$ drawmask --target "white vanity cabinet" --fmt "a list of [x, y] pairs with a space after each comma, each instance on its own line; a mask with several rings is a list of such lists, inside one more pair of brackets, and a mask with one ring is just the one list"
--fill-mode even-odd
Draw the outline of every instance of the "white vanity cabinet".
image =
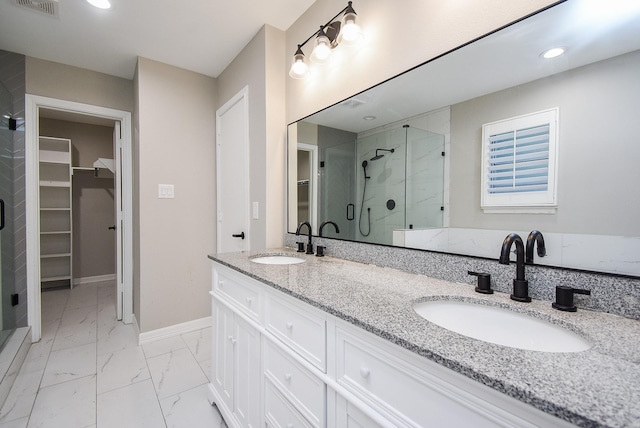
[[431, 426], [517, 427], [570, 427], [568, 423], [534, 408], [405, 349], [232, 269], [215, 262], [213, 268], [213, 351], [211, 401], [217, 404], [229, 427], [408, 427]]
[[[260, 404], [261, 393], [259, 387], [261, 380], [261, 340], [259, 330], [246, 319], [247, 313], [252, 314], [251, 305], [244, 305], [237, 301], [238, 305], [234, 307], [232, 299], [224, 300], [214, 297], [212, 301], [213, 345], [213, 354], [211, 380], [218, 407], [226, 412], [225, 418], [230, 426], [257, 427], [261, 425]], [[215, 285], [220, 295], [224, 295], [220, 290], [220, 285], [224, 289], [233, 289], [232, 296], [239, 290], [246, 291], [244, 282], [233, 277], [217, 276], [214, 270]], [[240, 301], [246, 303], [244, 297]]]

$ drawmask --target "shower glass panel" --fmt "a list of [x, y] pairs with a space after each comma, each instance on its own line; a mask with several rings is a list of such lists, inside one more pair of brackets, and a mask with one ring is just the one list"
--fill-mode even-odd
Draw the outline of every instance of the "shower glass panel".
[[14, 292], [15, 277], [14, 260], [14, 250], [13, 203], [14, 186], [13, 179], [14, 162], [13, 155], [13, 132], [9, 127], [12, 114], [12, 100], [11, 93], [0, 83], [0, 206], [0, 226], [2, 230], [0, 230], [0, 262], [1, 266], [0, 277], [0, 323], [0, 350], [4, 345], [7, 339], [15, 328], [15, 314], [11, 302], [11, 296]]
[[334, 221], [339, 227], [340, 233], [336, 234], [334, 228], [330, 225], [323, 230], [323, 237], [337, 237], [350, 240], [355, 239], [357, 223], [355, 199], [356, 173], [354, 166], [356, 162], [356, 140], [321, 149], [320, 158], [324, 165], [320, 169], [320, 202], [321, 211], [319, 217], [319, 223], [329, 220]]
[[390, 130], [359, 138], [357, 146], [357, 166], [359, 170], [357, 176], [357, 211], [358, 225], [356, 239], [360, 241], [385, 244], [391, 244], [393, 240], [393, 229], [405, 229], [405, 186], [406, 132], [405, 128]]
[[416, 128], [407, 128], [407, 145], [406, 203], [406, 221], [405, 228], [430, 228], [443, 226], [444, 176], [444, 135], [434, 133]]

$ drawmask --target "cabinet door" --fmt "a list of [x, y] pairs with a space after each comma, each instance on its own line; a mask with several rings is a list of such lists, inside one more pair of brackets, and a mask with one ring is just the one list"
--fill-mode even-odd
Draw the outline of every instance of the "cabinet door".
[[343, 396], [338, 396], [336, 406], [336, 427], [353, 428], [377, 428], [381, 426], [349, 402]]
[[243, 427], [260, 427], [260, 384], [261, 380], [260, 371], [261, 364], [260, 333], [253, 327], [238, 317], [235, 317], [233, 338], [235, 347], [234, 354], [234, 404], [233, 411]]
[[214, 299], [212, 300], [213, 342], [212, 384], [223, 401], [222, 405], [231, 410], [233, 406], [232, 398], [233, 378], [233, 317], [233, 313], [227, 308]]

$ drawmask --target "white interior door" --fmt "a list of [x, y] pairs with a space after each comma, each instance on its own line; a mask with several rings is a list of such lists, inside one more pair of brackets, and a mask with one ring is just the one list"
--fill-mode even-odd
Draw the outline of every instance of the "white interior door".
[[123, 250], [123, 235], [124, 231], [123, 216], [123, 208], [122, 197], [123, 193], [122, 184], [122, 149], [121, 126], [120, 122], [116, 120], [114, 128], [113, 140], [114, 154], [114, 165], [115, 169], [114, 174], [115, 179], [114, 188], [115, 212], [116, 255], [116, 302], [117, 320], [123, 319], [123, 295], [124, 285], [123, 262], [124, 251]]
[[249, 250], [250, 246], [249, 214], [249, 149], [248, 126], [248, 87], [246, 87], [216, 111], [216, 179], [217, 201], [217, 253]]

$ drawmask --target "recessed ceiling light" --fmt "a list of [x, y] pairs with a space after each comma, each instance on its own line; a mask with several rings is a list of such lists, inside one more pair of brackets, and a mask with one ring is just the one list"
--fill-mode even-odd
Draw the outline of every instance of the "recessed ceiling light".
[[90, 4], [98, 8], [103, 9], [107, 9], [111, 8], [111, 4], [109, 0], [87, 0]]
[[376, 116], [364, 116], [363, 119], [366, 120], [375, 120], [376, 118]]
[[541, 55], [542, 57], [547, 59], [554, 58], [561, 55], [565, 52], [565, 49], [561, 47], [557, 47], [544, 51]]

